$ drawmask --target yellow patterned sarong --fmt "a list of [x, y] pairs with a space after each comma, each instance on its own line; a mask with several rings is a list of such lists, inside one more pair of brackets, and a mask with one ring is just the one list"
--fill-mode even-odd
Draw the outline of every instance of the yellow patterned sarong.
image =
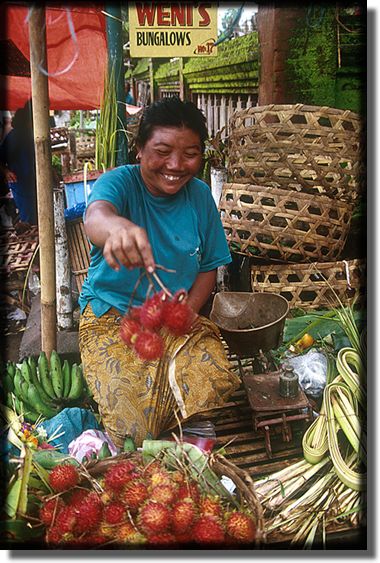
[[205, 317], [198, 317], [189, 335], [174, 337], [161, 330], [165, 343], [165, 354], [160, 360], [142, 361], [119, 337], [120, 315], [113, 309], [98, 319], [88, 304], [80, 319], [79, 338], [81, 356], [85, 378], [98, 406], [104, 427], [117, 447], [122, 447], [126, 436], [131, 436], [139, 447], [144, 439], [157, 438], [164, 431], [174, 427], [180, 422], [193, 416], [222, 406], [240, 385], [240, 378], [232, 372], [217, 327]]

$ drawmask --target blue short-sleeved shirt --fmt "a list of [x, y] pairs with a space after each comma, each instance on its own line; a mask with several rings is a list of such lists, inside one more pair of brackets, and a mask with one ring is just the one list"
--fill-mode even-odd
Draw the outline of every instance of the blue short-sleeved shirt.
[[[139, 165], [125, 165], [102, 174], [94, 184], [88, 203], [98, 200], [104, 200], [112, 203], [120, 214], [146, 230], [152, 249], [155, 263], [176, 271], [172, 273], [157, 269], [156, 272], [165, 286], [173, 293], [180, 289], [190, 290], [198, 274], [212, 270], [231, 261], [231, 257], [217, 207], [207, 184], [196, 178], [188, 182], [177, 194], [170, 196], [155, 196], [150, 193], [143, 182]], [[129, 270], [122, 266], [116, 273], [103, 258], [102, 249], [92, 245], [90, 267], [79, 298], [81, 313], [89, 301], [96, 316], [101, 316], [113, 306], [124, 315], [130, 305], [140, 305], [144, 302], [150, 281], [144, 276], [134, 293], [138, 279], [143, 270], [138, 268]], [[159, 291], [159, 286], [155, 284], [155, 289]]]

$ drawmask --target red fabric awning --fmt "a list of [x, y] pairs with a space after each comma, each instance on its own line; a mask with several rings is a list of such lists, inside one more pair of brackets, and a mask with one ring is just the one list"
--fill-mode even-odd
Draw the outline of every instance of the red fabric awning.
[[[103, 5], [87, 4], [83, 6], [55, 6], [46, 8], [46, 33], [49, 85], [50, 110], [61, 110], [95, 109], [100, 107], [107, 62], [107, 45], [105, 16], [102, 12]], [[0, 50], [2, 54], [0, 62], [0, 110], [15, 110], [22, 106], [31, 96], [28, 14], [30, 6], [10, 4], [5, 3], [0, 6]]]

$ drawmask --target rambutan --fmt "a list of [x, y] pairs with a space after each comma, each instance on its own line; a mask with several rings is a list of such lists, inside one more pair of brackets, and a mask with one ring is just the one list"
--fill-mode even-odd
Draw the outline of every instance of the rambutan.
[[56, 545], [60, 544], [63, 540], [63, 535], [61, 531], [55, 527], [51, 527], [47, 532], [45, 538], [46, 543], [50, 545]]
[[64, 501], [60, 497], [57, 497], [46, 500], [40, 509], [39, 514], [40, 519], [47, 527], [54, 523], [56, 517], [60, 511], [65, 505]]
[[77, 516], [74, 508], [70, 506], [64, 506], [59, 512], [56, 516], [53, 528], [54, 527], [61, 531], [62, 535], [69, 532], [73, 531], [77, 523]]
[[171, 512], [164, 504], [149, 500], [140, 507], [138, 514], [137, 525], [141, 532], [147, 535], [164, 532], [170, 528], [171, 524]]
[[225, 532], [223, 526], [219, 520], [212, 516], [201, 516], [197, 521], [194, 526], [192, 530], [192, 534], [195, 542], [200, 544], [211, 545], [222, 544], [225, 540]]
[[172, 525], [173, 529], [176, 534], [184, 534], [192, 527], [196, 520], [198, 515], [197, 507], [192, 499], [188, 498], [176, 502], [173, 506], [172, 511]]
[[122, 502], [132, 511], [136, 511], [139, 507], [148, 497], [148, 489], [145, 483], [140, 479], [136, 479], [131, 481], [126, 485], [122, 495]]
[[124, 543], [134, 545], [139, 545], [143, 544], [147, 542], [147, 538], [129, 522], [125, 522], [119, 526], [114, 529], [114, 537], [116, 541], [120, 543]]
[[131, 346], [137, 337], [141, 330], [141, 326], [138, 321], [129, 317], [124, 317], [121, 322], [120, 327], [120, 336], [123, 341], [129, 346]]
[[248, 514], [238, 511], [234, 511], [226, 516], [225, 526], [228, 537], [237, 542], [246, 543], [251, 543], [255, 540], [256, 534], [256, 528], [255, 524], [253, 520]]
[[79, 474], [77, 468], [73, 464], [69, 463], [64, 463], [55, 466], [49, 473], [49, 483], [53, 490], [57, 492], [62, 492], [75, 487], [79, 481]]
[[84, 498], [86, 498], [89, 493], [89, 490], [84, 488], [75, 488], [71, 493], [71, 494], [68, 501], [67, 501], [69, 505], [74, 507], [82, 502]]
[[138, 356], [143, 360], [153, 360], [158, 359], [162, 356], [164, 349], [164, 343], [162, 337], [157, 333], [152, 331], [144, 330], [138, 334], [136, 340], [134, 344], [134, 349]]
[[199, 504], [199, 511], [201, 516], [208, 515], [214, 516], [217, 518], [222, 518], [224, 510], [220, 502], [220, 498], [216, 496], [206, 495], [201, 497]]
[[166, 505], [170, 505], [174, 503], [177, 498], [177, 494], [178, 488], [174, 483], [170, 484], [164, 484], [155, 486], [151, 491], [150, 496], [151, 499], [162, 503]]
[[197, 505], [200, 500], [200, 493], [198, 485], [195, 481], [186, 481], [181, 485], [179, 486], [178, 495], [178, 500], [189, 498], [193, 500]]
[[101, 523], [103, 509], [103, 505], [99, 497], [96, 492], [91, 492], [79, 503], [74, 508], [77, 518], [76, 532], [81, 533], [95, 528]]
[[145, 466], [143, 471], [144, 475], [144, 476], [148, 476], [164, 468], [159, 460], [154, 460], [152, 461], [151, 461]]
[[172, 533], [168, 532], [163, 533], [155, 534], [148, 536], [148, 544], [153, 548], [163, 548], [174, 547], [177, 542], [176, 537]]
[[166, 469], [161, 466], [156, 470], [151, 471], [148, 481], [150, 488], [152, 489], [160, 485], [169, 485], [169, 487], [172, 483], [171, 475]]
[[116, 524], [120, 523], [124, 521], [126, 516], [126, 510], [125, 505], [118, 501], [112, 501], [104, 507], [103, 512], [103, 518], [105, 523], [110, 524]]
[[134, 478], [135, 474], [136, 466], [134, 463], [128, 460], [123, 460], [109, 468], [105, 474], [104, 485], [106, 489], [109, 489], [114, 492], [119, 492], [130, 480]]
[[189, 332], [192, 323], [195, 315], [194, 312], [188, 304], [184, 301], [178, 301], [174, 300], [166, 302], [163, 312], [162, 319], [163, 326], [164, 326], [173, 334], [177, 336], [183, 335]]
[[162, 317], [164, 305], [165, 294], [161, 292], [157, 293], [150, 298], [145, 301], [141, 308], [140, 315], [140, 321], [142, 326], [147, 329], [152, 330], [156, 330], [160, 328], [162, 324]]

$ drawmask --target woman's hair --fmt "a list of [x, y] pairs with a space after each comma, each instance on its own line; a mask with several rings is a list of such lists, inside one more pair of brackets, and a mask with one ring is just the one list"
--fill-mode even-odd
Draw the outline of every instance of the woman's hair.
[[208, 137], [208, 132], [206, 124], [206, 119], [201, 110], [197, 108], [195, 104], [189, 101], [182, 101], [178, 96], [168, 98], [164, 98], [154, 102], [145, 108], [142, 115], [136, 140], [136, 146], [143, 147], [151, 137], [155, 128], [162, 127], [186, 127], [198, 134], [200, 138], [202, 153], [205, 147], [205, 142]]

